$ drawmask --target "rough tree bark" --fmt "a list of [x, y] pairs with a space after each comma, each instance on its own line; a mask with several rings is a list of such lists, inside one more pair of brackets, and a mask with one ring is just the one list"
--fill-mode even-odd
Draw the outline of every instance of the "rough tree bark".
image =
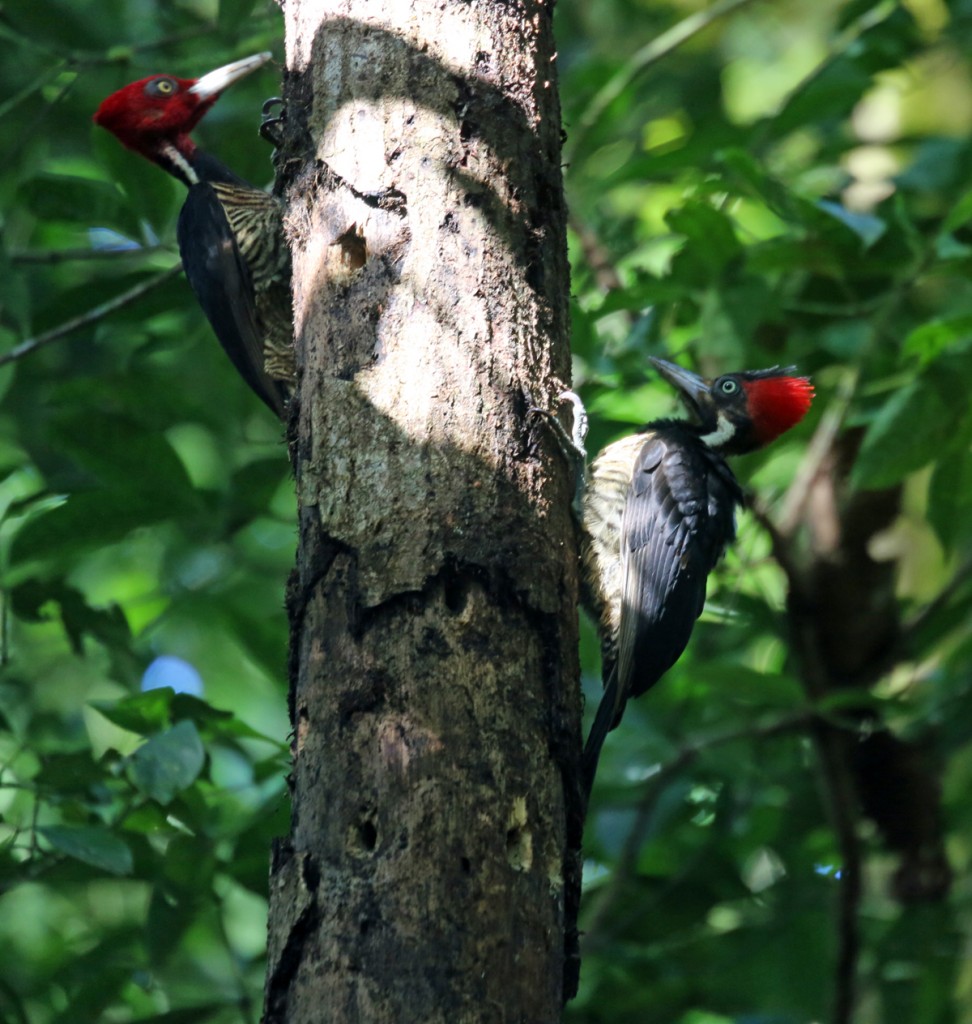
[[275, 853], [272, 880], [266, 1022], [378, 1022], [555, 1021], [572, 984], [575, 912], [579, 889], [579, 824], [570, 811], [580, 742], [575, 567], [568, 469], [546, 425], [530, 414], [531, 401], [549, 405], [569, 374], [566, 245], [550, 3], [531, 1], [287, 0], [287, 140], [278, 170], [294, 257], [294, 313], [301, 378], [291, 437], [301, 516], [298, 563], [290, 594], [292, 716], [295, 736], [292, 833]]

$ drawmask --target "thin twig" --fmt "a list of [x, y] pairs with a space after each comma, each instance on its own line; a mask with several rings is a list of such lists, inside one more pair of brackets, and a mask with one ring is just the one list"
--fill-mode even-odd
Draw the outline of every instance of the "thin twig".
[[764, 739], [808, 729], [821, 718], [818, 713], [804, 710], [763, 724], [719, 732], [686, 744], [650, 778], [636, 809], [635, 817], [618, 858], [610, 883], [596, 903], [584, 929], [587, 937], [584, 945], [589, 945], [611, 915], [626, 883], [633, 873], [658, 799], [669, 780], [687, 767], [702, 754], [716, 747], [741, 740]]
[[846, 26], [829, 45], [827, 57], [814, 67], [791, 89], [782, 98], [774, 111], [764, 118], [749, 147], [754, 152], [758, 152], [772, 131], [778, 117], [795, 98], [806, 91], [819, 80], [839, 61], [845, 58], [848, 52], [860, 46], [860, 39], [863, 34], [891, 17], [898, 10], [894, 4], [879, 4], [869, 8], [861, 15]]
[[593, 275], [596, 283], [605, 293], [623, 289], [623, 283], [610, 254], [592, 227], [580, 218], [576, 211], [571, 211], [569, 215], [569, 225], [577, 234], [585, 260]]
[[79, 261], [107, 260], [136, 257], [153, 254], [163, 250], [168, 251], [166, 246], [159, 245], [147, 246], [135, 245], [129, 248], [122, 247], [105, 249], [83, 248], [76, 248], [57, 250], [14, 250], [7, 255], [12, 264], [56, 264], [64, 262]]
[[65, 66], [80, 68], [127, 63], [131, 55], [162, 49], [185, 42], [216, 34], [219, 30], [217, 25], [185, 30], [155, 39], [113, 48], [107, 52], [91, 52], [59, 48], [40, 41], [18, 27], [10, 17], [9, 12], [0, 7], [0, 38], [4, 38], [18, 46], [32, 49], [49, 57], [63, 61]]
[[593, 98], [582, 115], [566, 149], [575, 152], [584, 136], [600, 119], [608, 107], [630, 84], [640, 74], [719, 19], [752, 2], [752, 0], [718, 0], [711, 7], [685, 18], [637, 51], [599, 91]]
[[782, 299], [782, 307], [786, 312], [808, 314], [818, 316], [850, 318], [870, 315], [879, 310], [886, 300], [882, 295], [874, 298], [855, 300], [849, 300], [845, 302], [825, 302], [802, 299], [793, 300], [787, 299]]
[[900, 648], [902, 657], [907, 650], [913, 637], [938, 611], [942, 610], [961, 589], [972, 576], [972, 559], [966, 559], [956, 569], [951, 579], [933, 599], [903, 624], [896, 647]]
[[81, 314], [41, 334], [27, 339], [9, 351], [0, 355], [0, 366], [16, 361], [61, 338], [79, 329], [103, 318], [111, 313], [132, 303], [150, 291], [178, 275], [182, 268], [180, 263], [156, 275], [148, 280]]
[[67, 63], [60, 63], [47, 69], [30, 83], [25, 86], [14, 95], [0, 105], [0, 118], [4, 118], [21, 103], [53, 81], [67, 68]]
[[39, 41], [33, 37], [17, 28], [12, 21], [8, 11], [0, 6], [0, 38], [13, 43], [19, 47], [31, 49], [48, 57], [58, 58], [62, 56], [61, 52], [50, 45]]

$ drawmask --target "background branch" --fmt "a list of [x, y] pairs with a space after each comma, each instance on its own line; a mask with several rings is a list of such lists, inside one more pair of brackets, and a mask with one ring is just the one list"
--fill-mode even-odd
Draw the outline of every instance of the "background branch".
[[41, 334], [25, 340], [7, 352], [0, 355], [0, 366], [17, 361], [35, 352], [41, 348], [101, 319], [118, 310], [133, 303], [149, 292], [177, 276], [182, 268], [179, 263], [142, 283], [95, 307]]

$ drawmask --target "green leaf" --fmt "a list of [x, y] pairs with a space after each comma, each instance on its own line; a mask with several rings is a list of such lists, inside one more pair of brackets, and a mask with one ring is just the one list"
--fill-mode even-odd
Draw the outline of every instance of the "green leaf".
[[850, 319], [833, 321], [820, 332], [819, 338], [821, 347], [839, 359], [852, 361], [866, 346], [872, 337], [872, 326], [867, 320]]
[[642, 274], [630, 287], [612, 290], [605, 295], [603, 301], [590, 315], [595, 319], [620, 310], [641, 310], [652, 304], [674, 302], [685, 297], [687, 289], [681, 284], [673, 280], [656, 278], [647, 274]]
[[45, 754], [42, 758], [41, 768], [34, 778], [38, 785], [58, 793], [59, 798], [84, 794], [95, 784], [104, 780], [107, 771], [92, 758], [90, 751], [83, 751]]
[[124, 614], [116, 604], [104, 609], [94, 608], [87, 601], [83, 593], [59, 580], [50, 581], [31, 579], [13, 589], [11, 596], [13, 608], [18, 617], [28, 621], [42, 621], [45, 617], [44, 606], [55, 602], [59, 607], [63, 626], [75, 653], [83, 654], [83, 638], [89, 635], [113, 647], [126, 647], [131, 636]]
[[948, 234], [972, 220], [972, 190], [964, 193], [954, 204], [942, 223], [941, 234]]
[[968, 539], [972, 532], [972, 458], [966, 447], [942, 457], [936, 464], [930, 482], [928, 497], [928, 518], [944, 547], [949, 550], [954, 549], [959, 541]]
[[219, 0], [218, 23], [221, 30], [231, 32], [249, 16], [255, 4], [255, 0]]
[[899, 63], [915, 48], [918, 38], [914, 17], [900, 5], [884, 5], [865, 2], [851, 7], [861, 11], [857, 27], [864, 29], [854, 44], [839, 50], [795, 91], [772, 122], [774, 135], [786, 134], [804, 126], [817, 128], [827, 120], [843, 120], [872, 85], [872, 76], [881, 70]]
[[825, 66], [789, 97], [779, 114], [772, 120], [773, 135], [784, 135], [807, 125], [818, 125], [826, 118], [844, 118], [849, 114], [871, 84], [870, 77], [854, 62], [844, 57], [838, 57]]
[[967, 185], [970, 167], [968, 141], [964, 139], [934, 137], [921, 141], [912, 158], [902, 172], [896, 176], [896, 182], [904, 191], [929, 193], [949, 190]]
[[767, 174], [760, 163], [749, 153], [742, 150], [729, 148], [719, 154], [719, 161], [725, 169], [748, 192], [756, 196], [776, 215], [786, 220], [794, 220], [792, 209], [795, 197], [780, 181]]
[[13, 566], [36, 562], [52, 567], [52, 571], [60, 571], [76, 557], [90, 550], [107, 547], [122, 540], [132, 531], [158, 521], [174, 510], [152, 500], [150, 496], [135, 492], [115, 493], [100, 491], [74, 494], [63, 504], [32, 516], [19, 530], [12, 541], [10, 559]]
[[164, 964], [192, 925], [199, 910], [195, 900], [177, 898], [165, 891], [163, 887], [157, 885], [153, 890], [148, 910], [146, 926], [146, 936], [149, 955], [152, 963], [157, 966]]
[[97, 49], [103, 44], [107, 28], [102, 17], [92, 16], [93, 12], [81, 6], [57, 2], [46, 5], [25, 4], [18, 12], [17, 28], [26, 35], [44, 39], [46, 47], [61, 45], [70, 50]]
[[696, 243], [691, 249], [692, 256], [705, 267], [710, 277], [719, 274], [726, 265], [741, 255], [742, 249], [729, 219], [706, 202], [690, 201], [666, 215], [666, 220], [672, 230], [685, 236], [688, 241]]
[[143, 735], [154, 734], [172, 720], [171, 707], [175, 693], [170, 687], [162, 687], [115, 701], [100, 700], [90, 701], [91, 705], [110, 721], [122, 728]]
[[205, 701], [190, 694], [176, 694], [171, 702], [172, 717], [176, 720], [188, 719], [194, 722], [209, 735], [238, 739], [252, 739], [264, 741], [286, 749], [286, 744], [253, 728], [235, 716], [232, 712], [216, 708]]
[[137, 487], [139, 492], [166, 502], [171, 509], [186, 510], [198, 507], [190, 480], [182, 462], [164, 435], [148, 430], [140, 423], [129, 418], [86, 408], [60, 416], [51, 423], [48, 428], [52, 443], [104, 483], [125, 490]]
[[876, 216], [854, 212], [849, 210], [840, 204], [825, 200], [819, 200], [816, 205], [824, 212], [846, 226], [860, 238], [864, 245], [868, 247], [875, 243], [886, 231], [886, 223]]
[[148, 223], [155, 235], [165, 240], [173, 237], [177, 212], [185, 197], [185, 187], [158, 168], [152, 167], [139, 155], [123, 147], [108, 132], [92, 126], [91, 145], [97, 157], [107, 170], [107, 177], [118, 185], [124, 214], [135, 225], [124, 234], [135, 241], [143, 241], [147, 233], [142, 228], [142, 220]]
[[76, 480], [72, 481], [78, 490], [63, 504], [32, 516], [19, 530], [12, 544], [11, 561], [15, 564], [39, 560], [63, 571], [64, 564], [93, 547], [104, 547], [123, 540], [129, 532], [150, 522], [197, 513], [203, 505], [200, 493], [194, 490], [182, 463], [167, 440], [127, 418], [89, 411], [63, 416], [49, 425], [51, 446], [76, 460], [76, 464], [105, 485], [103, 490], [82, 492]]
[[935, 360], [946, 351], [960, 342], [966, 342], [972, 339], [972, 315], [962, 313], [956, 317], [935, 319], [922, 324], [910, 332], [905, 339], [903, 347], [904, 354], [919, 359], [922, 364], [927, 364]]
[[720, 159], [726, 169], [745, 191], [755, 195], [778, 217], [787, 222], [799, 226], [816, 238], [848, 256], [870, 246], [886, 232], [886, 225], [881, 219], [873, 216], [852, 213], [838, 204], [824, 200], [814, 201], [791, 190], [778, 180], [766, 174], [759, 162], [748, 152], [730, 149], [720, 154]]
[[71, 825], [40, 826], [37, 831], [59, 852], [89, 865], [117, 875], [131, 874], [133, 864], [131, 851], [125, 842], [107, 828], [95, 826]]
[[258, 459], [248, 463], [233, 474], [231, 486], [229, 492], [231, 504], [230, 516], [233, 522], [247, 521], [257, 515], [266, 511], [287, 473], [286, 461], [274, 456], [266, 459]]
[[705, 341], [706, 353], [717, 359], [725, 366], [745, 365], [746, 355], [759, 324], [765, 319], [771, 319], [775, 310], [772, 293], [763, 279], [747, 277], [731, 285], [712, 288], [707, 291], [700, 311], [700, 329]]
[[129, 777], [142, 792], [163, 804], [171, 802], [178, 793], [191, 785], [198, 777], [205, 763], [205, 751], [195, 725], [190, 721], [182, 721], [170, 729], [151, 738], [129, 758]]
[[19, 193], [19, 200], [37, 217], [46, 221], [67, 221], [91, 226], [113, 227], [130, 237], [138, 237], [138, 221], [115, 186], [104, 181], [94, 179], [47, 174], [23, 183]]
[[967, 381], [972, 370], [972, 354], [958, 353], [938, 360], [918, 379], [894, 392], [878, 413], [867, 432], [852, 477], [855, 486], [863, 488], [880, 488], [894, 484], [950, 449], [959, 434], [964, 436], [963, 421], [968, 415]]

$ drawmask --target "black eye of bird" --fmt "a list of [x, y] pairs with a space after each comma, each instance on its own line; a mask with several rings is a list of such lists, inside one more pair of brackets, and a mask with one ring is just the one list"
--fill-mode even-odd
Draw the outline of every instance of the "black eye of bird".
[[151, 96], [156, 96], [167, 97], [173, 94], [176, 89], [176, 84], [171, 78], [159, 78], [151, 81], [146, 85], [146, 92]]
[[730, 378], [728, 378], [720, 382], [719, 387], [721, 391], [724, 395], [731, 395], [736, 393], [739, 386], [737, 382]]

